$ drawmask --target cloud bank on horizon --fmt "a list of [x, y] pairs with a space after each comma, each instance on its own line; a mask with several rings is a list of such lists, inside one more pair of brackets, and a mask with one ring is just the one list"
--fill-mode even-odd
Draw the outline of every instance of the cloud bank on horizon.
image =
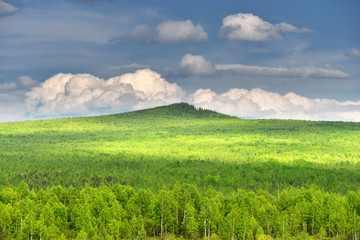
[[89, 74], [64, 74], [60, 73], [48, 79], [39, 86], [26, 93], [26, 104], [29, 110], [35, 115], [45, 116], [54, 115], [95, 113], [102, 109], [107, 109], [111, 112], [118, 111], [124, 111], [158, 106], [181, 101], [185, 93], [177, 84], [168, 82], [157, 73], [149, 69], [138, 70], [134, 73], [130, 73], [104, 80]]
[[356, 121], [360, 121], [360, 101], [338, 101], [330, 99], [310, 99], [291, 92], [282, 95], [257, 88], [249, 90], [233, 88], [220, 95], [210, 89], [199, 89], [192, 93], [186, 94], [184, 90], [175, 83], [169, 83], [156, 72], [150, 69], [141, 69], [132, 73], [128, 73], [105, 80], [89, 74], [64, 74], [60, 73], [48, 79], [37, 87], [26, 93], [26, 102], [28, 109], [33, 116], [57, 116], [73, 114], [94, 114], [100, 112], [112, 113], [122, 111], [128, 111], [159, 106], [179, 102], [186, 102], [193, 105], [223, 113], [244, 118], [267, 118], [290, 119], [317, 120]]
[[[281, 7], [266, 0], [259, 0], [248, 2], [230, 0], [225, 3], [215, 1], [207, 2], [207, 12], [202, 2], [185, 0], [180, 2], [166, 1], [155, 2], [143, 0], [136, 2], [126, 2], [114, 0], [66, 0], [48, 1], [0, 0], [0, 104], [0, 122], [68, 116], [79, 116], [121, 112], [169, 104], [176, 102], [185, 102], [231, 115], [248, 118], [290, 118], [294, 119], [360, 121], [360, 80], [360, 30], [352, 25], [360, 20], [357, 0], [350, 0], [345, 3], [330, 0], [326, 5], [308, 0], [293, 2], [282, 2]], [[305, 14], [301, 9], [309, 9]]]

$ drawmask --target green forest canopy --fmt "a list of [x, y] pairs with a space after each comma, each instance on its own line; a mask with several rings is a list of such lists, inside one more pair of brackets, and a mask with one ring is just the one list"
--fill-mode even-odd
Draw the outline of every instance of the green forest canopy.
[[[52, 228], [67, 238], [74, 238], [81, 235], [94, 236], [99, 233], [111, 236], [108, 223], [102, 227], [97, 223], [92, 223], [95, 231], [86, 232], [87, 227], [80, 227], [69, 217], [75, 205], [87, 198], [78, 198], [83, 191], [90, 191], [87, 209], [90, 213], [89, 221], [99, 221], [100, 213], [90, 209], [93, 199], [104, 189], [109, 192], [114, 192], [114, 188], [127, 188], [135, 195], [145, 191], [152, 196], [152, 210], [163, 192], [172, 195], [176, 185], [189, 186], [203, 199], [212, 190], [210, 198], [222, 196], [219, 206], [222, 210], [221, 221], [216, 228], [225, 227], [232, 224], [229, 214], [240, 206], [236, 194], [258, 198], [260, 202], [254, 208], [246, 210], [251, 215], [240, 214], [237, 223], [240, 230], [228, 232], [212, 231], [222, 238], [232, 237], [254, 239], [258, 229], [262, 229], [265, 235], [276, 237], [285, 237], [285, 227], [281, 231], [281, 224], [287, 227], [286, 234], [294, 237], [302, 234], [353, 237], [358, 233], [360, 166], [360, 124], [347, 122], [323, 122], [284, 120], [255, 120], [241, 119], [194, 107], [184, 103], [150, 109], [105, 116], [31, 121], [0, 124], [0, 211], [7, 211], [12, 224], [1, 226], [2, 233], [14, 237], [25, 233], [21, 225], [27, 215], [32, 214], [35, 223], [40, 224], [42, 211], [48, 200], [40, 200], [44, 194], [50, 194], [59, 187], [66, 196], [73, 190], [76, 198], [64, 202], [56, 195], [66, 215], [65, 225], [57, 225], [50, 220], [44, 223], [44, 229]], [[145, 216], [139, 212], [140, 203], [133, 203], [138, 226], [145, 231], [148, 237], [153, 229], [157, 237], [165, 233], [164, 226], [159, 225], [159, 215]], [[200, 217], [203, 205], [192, 203], [189, 207], [194, 215], [194, 236], [203, 236], [203, 221]], [[186, 218], [177, 217], [178, 223], [170, 222], [167, 231], [178, 236], [190, 237], [182, 225]], [[283, 206], [278, 202], [283, 194], [299, 196], [307, 195], [290, 201]], [[254, 217], [253, 211], [265, 211], [268, 217], [267, 221]], [[127, 225], [134, 216], [124, 214], [118, 221]], [[34, 204], [26, 211], [20, 206], [25, 200]], [[119, 233], [117, 237], [134, 236], [139, 234], [135, 229], [133, 233]], [[346, 220], [340, 220], [331, 215], [342, 211]], [[27, 193], [25, 197], [14, 193], [21, 186]], [[317, 224], [311, 222], [316, 210], [319, 218]], [[293, 227], [286, 225], [293, 217], [297, 221]], [[187, 207], [172, 204], [176, 207], [183, 213]], [[39, 234], [26, 229], [26, 236]], [[342, 227], [335, 227], [334, 221], [344, 223]], [[295, 206], [306, 210], [294, 210]], [[147, 220], [154, 222], [148, 226]], [[308, 207], [318, 203], [317, 207]], [[126, 204], [121, 208], [131, 207]], [[126, 202], [132, 200], [130, 195]]]
[[118, 183], [156, 191], [163, 185], [172, 186], [177, 182], [191, 183], [205, 191], [210, 187], [225, 193], [235, 191], [240, 188], [255, 190], [260, 189], [272, 192], [289, 186], [308, 187], [315, 185], [327, 191], [344, 193], [348, 190], [357, 190], [360, 182], [360, 123], [321, 122], [286, 120], [246, 120], [228, 116], [206, 110], [198, 109], [183, 103], [141, 111], [105, 116], [4, 123], [0, 123], [0, 186], [18, 185], [22, 179], [32, 188], [38, 189], [53, 185], [82, 187], [87, 183], [93, 186]]

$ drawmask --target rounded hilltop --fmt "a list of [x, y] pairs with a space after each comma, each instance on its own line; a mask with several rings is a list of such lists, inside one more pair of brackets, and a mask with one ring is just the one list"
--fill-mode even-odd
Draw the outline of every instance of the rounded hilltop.
[[231, 116], [219, 113], [211, 110], [199, 108], [196, 107], [187, 103], [182, 102], [180, 103], [176, 103], [168, 105], [152, 108], [134, 111], [125, 113], [117, 114], [115, 115], [121, 116], [132, 117], [148, 116], [161, 117], [172, 116], [190, 118], [232, 118]]

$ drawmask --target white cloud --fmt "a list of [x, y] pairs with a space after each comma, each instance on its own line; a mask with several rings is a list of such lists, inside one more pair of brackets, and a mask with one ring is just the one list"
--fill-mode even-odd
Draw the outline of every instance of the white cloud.
[[13, 82], [8, 82], [10, 83], [6, 83], [0, 84], [0, 91], [4, 91], [13, 90], [17, 88], [17, 84]]
[[131, 63], [133, 64], [126, 64], [118, 66], [111, 66], [110, 69], [114, 70], [125, 69], [129, 69], [134, 68], [132, 69], [141, 68], [148, 68], [151, 66], [147, 65], [135, 63]]
[[287, 33], [285, 32], [294, 33], [305, 33], [314, 32], [310, 29], [306, 28], [302, 27], [303, 28], [298, 28], [290, 24], [283, 22], [278, 24], [273, 25], [275, 32], [276, 32], [280, 35], [282, 33]]
[[208, 40], [207, 34], [203, 28], [200, 24], [194, 25], [189, 19], [185, 21], [167, 21], [163, 22], [156, 27], [156, 29], [158, 32], [158, 36], [159, 42], [164, 43], [170, 43], [193, 42], [199, 42]]
[[40, 82], [31, 78], [30, 76], [20, 76], [18, 79], [18, 80], [21, 85], [22, 86], [26, 88], [30, 88], [40, 85]]
[[267, 118], [290, 119], [321, 120], [360, 121], [360, 101], [338, 101], [330, 99], [310, 99], [291, 92], [284, 95], [263, 90], [258, 88], [250, 90], [234, 88], [224, 93], [219, 94], [209, 89], [199, 89], [193, 93], [186, 96], [184, 92], [178, 85], [169, 83], [157, 73], [149, 69], [143, 69], [135, 72], [121, 75], [106, 80], [87, 74], [58, 74], [48, 79], [39, 86], [26, 93], [26, 104], [32, 116], [59, 116], [63, 114], [88, 115], [102, 113], [110, 113], [140, 109], [169, 104], [184, 101], [196, 106], [217, 111], [223, 113], [246, 118]]
[[166, 81], [157, 73], [149, 69], [138, 70], [134, 73], [130, 73], [104, 80], [89, 74], [79, 74], [75, 75], [69, 74], [58, 74], [48, 79], [39, 86], [34, 88], [26, 94], [26, 105], [33, 114], [38, 115], [50, 115], [95, 113], [100, 109], [106, 109], [110, 112], [126, 110], [131, 110], [168, 104], [181, 101], [184, 94], [183, 90], [174, 83], [172, 84]]
[[179, 65], [179, 74], [182, 75], [186, 76], [190, 75], [207, 76], [213, 75], [215, 72], [215, 70], [213, 66], [210, 62], [206, 60], [204, 56], [200, 55], [197, 55], [187, 54], [183, 56]]
[[0, 122], [9, 122], [16, 121], [28, 120], [30, 119], [25, 116], [26, 110], [23, 101], [9, 102], [4, 102], [3, 99], [7, 97], [4, 95], [0, 94], [0, 110], [1, 108], [0, 115]]
[[329, 99], [310, 99], [290, 92], [284, 95], [263, 90], [258, 88], [250, 90], [233, 88], [222, 94], [217, 94], [209, 89], [199, 89], [188, 97], [188, 102], [198, 107], [209, 109], [223, 113], [246, 118], [265, 118], [316, 120], [355, 121], [360, 121], [360, 102], [353, 102], [351, 101], [341, 102]]
[[353, 48], [348, 50], [345, 52], [345, 55], [348, 57], [360, 57], [360, 50], [358, 49]]
[[24, 103], [24, 93], [26, 92], [16, 89], [11, 89], [11, 91], [5, 92], [1, 92], [0, 90], [0, 122], [19, 121], [25, 120], [29, 120], [29, 117], [26, 116], [26, 109]]
[[208, 41], [208, 35], [200, 24], [194, 25], [191, 20], [186, 20], [184, 21], [165, 21], [161, 23], [155, 28], [153, 29], [146, 25], [139, 25], [125, 35], [125, 39], [129, 41], [134, 41], [138, 42], [155, 44], [174, 43], [199, 42]]
[[0, 17], [7, 16], [8, 16], [16, 12], [18, 9], [12, 5], [5, 2], [1, 0], [0, 1]]
[[211, 76], [217, 73], [252, 77], [279, 78], [348, 78], [350, 75], [339, 70], [328, 68], [321, 68], [312, 66], [292, 68], [270, 67], [256, 66], [237, 64], [216, 64], [215, 66], [202, 55], [185, 54], [181, 59], [178, 70], [169, 71], [169, 76], [181, 76], [185, 77], [192, 76]]
[[298, 28], [288, 23], [283, 22], [278, 24], [274, 25], [250, 13], [241, 13], [237, 14], [226, 16], [222, 21], [222, 26], [218, 35], [229, 40], [237, 40], [260, 41], [265, 41], [271, 39], [282, 39], [282, 34], [287, 33], [302, 33], [311, 32], [311, 30], [306, 28]]
[[223, 72], [230, 72], [244, 76], [261, 77], [269, 77], [292, 78], [345, 78], [350, 77], [350, 75], [339, 70], [321, 68], [312, 66], [304, 67], [291, 68], [269, 67], [256, 66], [237, 64], [220, 64], [215, 66], [215, 70]]

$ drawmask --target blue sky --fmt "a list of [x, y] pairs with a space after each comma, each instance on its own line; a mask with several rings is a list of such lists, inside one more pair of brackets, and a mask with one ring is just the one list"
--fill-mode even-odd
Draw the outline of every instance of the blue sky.
[[78, 116], [127, 111], [181, 101], [241, 117], [360, 121], [360, 30], [357, 25], [360, 21], [360, 2], [355, 0], [339, 1], [324, 0], [312, 1], [185, 1], [59, 0], [46, 1], [34, 0], [0, 0], [0, 121], [10, 121], [67, 116]]

